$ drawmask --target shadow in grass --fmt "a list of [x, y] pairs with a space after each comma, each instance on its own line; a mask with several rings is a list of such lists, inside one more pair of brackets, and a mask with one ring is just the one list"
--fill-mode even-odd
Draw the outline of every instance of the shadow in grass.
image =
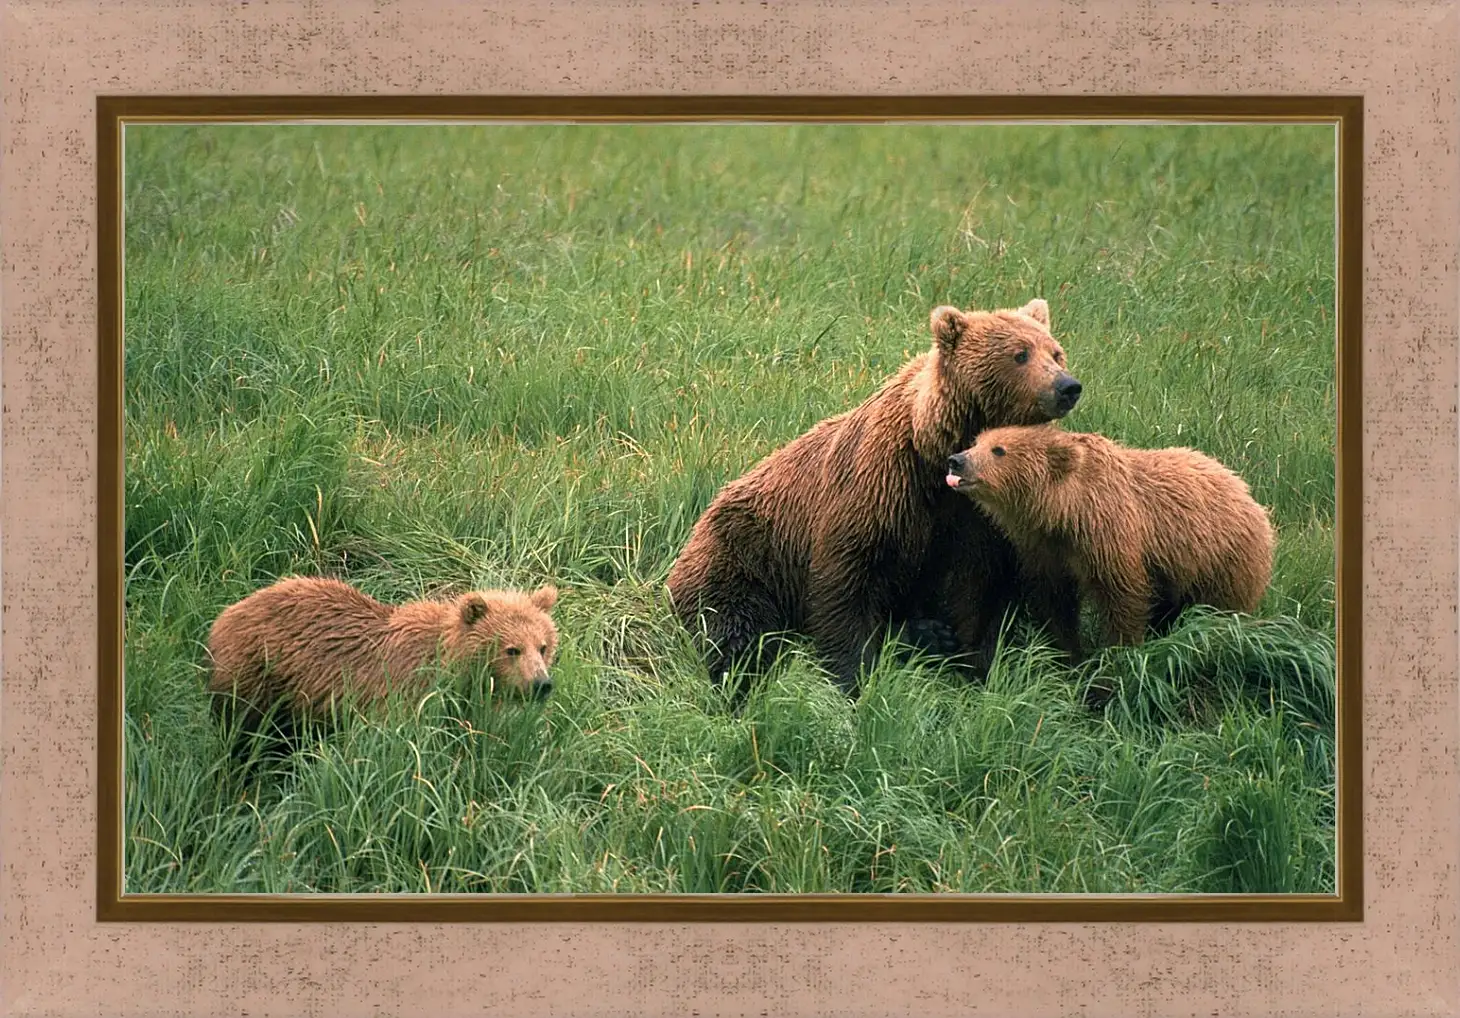
[[[1148, 743], [1153, 730], [1165, 730], [1168, 742], [1184, 733], [1215, 733], [1222, 745], [1214, 749], [1239, 764], [1259, 745], [1269, 758], [1239, 773], [1224, 772], [1214, 786], [1201, 788], [1210, 827], [1205, 844], [1211, 874], [1200, 879], [1212, 889], [1281, 890], [1289, 887], [1313, 888], [1310, 863], [1282, 863], [1303, 853], [1289, 844], [1299, 831], [1332, 831], [1336, 814], [1336, 658], [1333, 637], [1288, 618], [1251, 618], [1199, 607], [1187, 610], [1170, 633], [1136, 648], [1107, 648], [1074, 672], [1081, 689], [1102, 688], [1110, 692], [1102, 714], [1115, 736]], [[1312, 865], [1332, 871], [1331, 849], [1307, 852]], [[1301, 807], [1312, 815], [1299, 818], [1293, 811]]]
[[1335, 882], [1332, 785], [1312, 795], [1310, 769], [1301, 745], [1284, 736], [1284, 718], [1248, 709], [1229, 712], [1216, 733], [1233, 766], [1215, 778], [1203, 803], [1192, 846], [1193, 884], [1200, 890], [1219, 893], [1280, 893], [1333, 891]]
[[1242, 702], [1261, 704], [1273, 714], [1289, 717], [1295, 729], [1291, 734], [1311, 749], [1331, 749], [1336, 718], [1336, 657], [1333, 637], [1288, 618], [1253, 618], [1201, 608], [1188, 609], [1171, 632], [1135, 648], [1107, 647], [1075, 670], [1082, 687], [1099, 686], [1111, 691], [1105, 715], [1120, 728], [1211, 723], [1225, 706]]

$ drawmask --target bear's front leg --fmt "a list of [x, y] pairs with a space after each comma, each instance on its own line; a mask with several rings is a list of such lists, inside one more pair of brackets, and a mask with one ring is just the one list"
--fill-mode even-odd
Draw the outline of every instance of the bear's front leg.
[[949, 594], [944, 604], [960, 649], [960, 657], [965, 658], [982, 676], [992, 667], [1002, 626], [1008, 611], [1014, 604], [1012, 587], [1002, 577], [984, 574], [974, 577], [960, 577], [945, 587]]
[[[1136, 646], [1142, 643], [1149, 618], [1151, 590], [1139, 560], [1122, 557], [1104, 565], [1101, 571], [1093, 575], [1087, 572], [1081, 586], [1097, 607], [1104, 645]], [[1096, 675], [1092, 678], [1084, 693], [1084, 703], [1093, 710], [1102, 710], [1115, 693], [1116, 687], [1109, 677]]]
[[1117, 569], [1094, 576], [1089, 580], [1090, 591], [1099, 606], [1104, 638], [1106, 645], [1136, 646], [1143, 642], [1150, 615], [1152, 591], [1140, 568], [1140, 561], [1135, 561], [1135, 569]]
[[1032, 615], [1040, 622], [1047, 626], [1056, 647], [1065, 654], [1071, 664], [1077, 664], [1083, 659], [1084, 653], [1080, 630], [1080, 596], [1078, 580], [1073, 574], [1053, 572], [1033, 576], [1029, 579], [1026, 597]]
[[885, 614], [873, 592], [866, 570], [842, 561], [819, 561], [814, 554], [808, 586], [806, 631], [840, 688], [851, 698], [859, 693], [861, 675], [872, 667], [879, 647], [876, 638], [880, 625], [886, 624]]
[[992, 667], [1000, 634], [1009, 612], [1018, 602], [1019, 580], [1013, 547], [993, 532], [989, 524], [980, 517], [972, 517], [955, 535], [956, 539], [935, 546], [929, 552], [931, 568], [937, 570], [934, 586], [940, 611], [949, 619], [959, 647], [959, 659], [981, 677]]

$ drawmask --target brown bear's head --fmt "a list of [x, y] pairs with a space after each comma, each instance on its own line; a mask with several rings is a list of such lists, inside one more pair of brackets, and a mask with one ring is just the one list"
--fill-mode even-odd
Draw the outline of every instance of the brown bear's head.
[[1084, 453], [1076, 436], [1062, 431], [1053, 424], [993, 428], [980, 433], [972, 447], [948, 458], [946, 482], [953, 489], [969, 496], [990, 509], [1026, 508], [1054, 490], [1079, 467]]
[[1064, 417], [1073, 409], [1081, 394], [1081, 384], [1066, 368], [1064, 351], [1051, 335], [1049, 309], [1046, 301], [1038, 297], [1019, 309], [965, 312], [950, 306], [938, 306], [930, 316], [937, 364], [951, 391], [977, 400], [983, 414], [985, 426], [1032, 425]]
[[451, 658], [458, 661], [481, 661], [485, 664], [496, 686], [541, 699], [549, 695], [553, 687], [550, 671], [558, 643], [557, 629], [549, 613], [556, 603], [558, 592], [555, 586], [544, 586], [529, 594], [513, 591], [477, 591], [460, 595], [452, 604], [456, 614], [455, 628], [446, 641]]

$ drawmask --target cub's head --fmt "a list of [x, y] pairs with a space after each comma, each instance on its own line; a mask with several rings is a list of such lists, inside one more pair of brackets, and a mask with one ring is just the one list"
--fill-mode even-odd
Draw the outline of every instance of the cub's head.
[[1036, 424], [1064, 417], [1074, 408], [1081, 394], [1082, 384], [1067, 370], [1064, 350], [1051, 334], [1048, 303], [1038, 297], [1017, 310], [963, 311], [951, 306], [940, 306], [931, 313], [933, 348], [946, 385], [958, 399], [975, 401], [983, 408], [985, 420], [990, 426]]
[[955, 454], [948, 459], [946, 481], [948, 486], [991, 508], [1012, 508], [1029, 505], [1043, 493], [1055, 487], [1078, 469], [1084, 454], [1083, 448], [1075, 438], [1050, 424], [1034, 426], [1014, 426], [989, 429], [981, 432], [971, 448]]
[[480, 662], [486, 665], [496, 687], [540, 699], [550, 695], [553, 685], [550, 670], [557, 649], [558, 633], [550, 614], [559, 594], [556, 587], [548, 585], [529, 593], [513, 591], [476, 591], [461, 595], [451, 603], [454, 619], [454, 630], [447, 642], [455, 660]]

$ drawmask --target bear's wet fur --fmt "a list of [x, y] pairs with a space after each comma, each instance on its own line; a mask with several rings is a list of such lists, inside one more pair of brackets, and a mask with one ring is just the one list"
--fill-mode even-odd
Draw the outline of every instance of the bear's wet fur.
[[1101, 621], [1101, 639], [1107, 644], [1140, 645], [1148, 632], [1166, 633], [1185, 608], [1194, 604], [1249, 614], [1257, 610], [1270, 582], [1276, 537], [1267, 511], [1255, 501], [1245, 480], [1213, 458], [1190, 448], [1136, 449], [1099, 435], [1068, 432], [1049, 424], [1036, 427], [1005, 427], [983, 431], [970, 448], [949, 458], [945, 484], [981, 505], [1018, 551], [1021, 569], [1037, 579], [1047, 595], [1039, 612], [1061, 649], [1075, 661], [1084, 655], [1079, 625], [1081, 604], [1093, 602]]
[[227, 607], [212, 625], [208, 641], [209, 691], [216, 716], [234, 733], [234, 756], [246, 756], [251, 738], [265, 735], [264, 749], [271, 757], [291, 747], [306, 730], [324, 728], [334, 705], [343, 697], [366, 708], [397, 689], [422, 689], [430, 682], [429, 668], [438, 667], [449, 674], [480, 665], [490, 674], [493, 686], [536, 697], [549, 695], [558, 634], [550, 613], [558, 598], [557, 588], [547, 585], [530, 593], [500, 590], [472, 591], [447, 600], [425, 600], [390, 606], [337, 579], [289, 576]]
[[1050, 333], [1048, 303], [1037, 298], [1019, 309], [968, 311], [941, 305], [930, 314], [931, 348], [908, 362], [858, 407], [824, 420], [722, 488], [701, 517], [667, 578], [671, 603], [680, 620], [700, 637], [712, 680], [720, 684], [731, 671], [739, 675], [736, 698], [744, 696], [746, 671], [762, 663], [759, 648], [775, 649], [780, 634], [807, 635], [843, 690], [853, 696], [888, 627], [946, 618], [961, 648], [979, 650], [1018, 592], [1014, 550], [975, 506], [944, 485], [945, 461], [989, 426], [1046, 422], [1067, 415], [1079, 397], [1081, 385], [1066, 369], [1064, 351]]

